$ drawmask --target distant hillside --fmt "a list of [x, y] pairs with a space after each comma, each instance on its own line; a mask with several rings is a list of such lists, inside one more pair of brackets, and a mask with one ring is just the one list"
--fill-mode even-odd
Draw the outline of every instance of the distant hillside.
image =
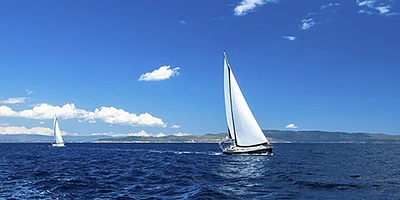
[[3, 143], [27, 143], [46, 142], [51, 143], [53, 139], [53, 137], [41, 135], [31, 134], [0, 134], [0, 142]]
[[94, 142], [139, 142], [144, 143], [142, 142], [155, 143], [163, 143], [167, 142], [174, 143], [194, 143], [192, 142], [199, 143], [217, 143], [221, 141], [226, 135], [225, 133], [222, 133], [218, 134], [208, 134], [200, 136], [176, 136], [172, 135], [163, 137], [145, 137], [133, 136], [118, 138], [111, 138], [99, 139]]
[[[264, 130], [264, 133], [269, 140], [273, 143], [362, 143], [400, 143], [400, 135], [377, 134], [363, 133], [330, 132], [320, 131], [291, 131], [269, 130]], [[192, 135], [188, 136], [177, 136], [153, 137], [140, 137], [136, 136], [124, 137], [96, 136], [64, 136], [65, 143], [74, 142], [126, 142], [149, 143], [217, 143], [225, 139], [226, 133], [210, 134], [211, 133], [199, 136]], [[0, 143], [31, 143], [35, 142], [50, 143], [54, 140], [52, 136], [47, 136], [30, 134], [4, 135], [0, 134]]]
[[340, 143], [349, 142], [347, 143], [362, 142], [368, 143], [372, 142], [376, 143], [383, 142], [400, 142], [400, 135], [377, 134], [363, 133], [356, 133], [336, 132], [314, 131], [290, 131], [268, 130], [264, 130], [264, 134], [274, 142], [278, 142], [283, 143], [281, 142], [300, 143]]
[[[361, 133], [332, 132], [318, 131], [290, 131], [268, 130], [264, 130], [264, 133], [269, 140], [273, 143], [361, 143], [359, 142], [368, 143], [391, 143], [400, 142], [400, 136], [398, 135], [377, 134]], [[227, 133], [220, 133], [218, 134], [208, 134], [200, 136], [176, 136], [154, 137], [140, 137], [134, 136], [119, 138], [111, 138], [99, 139], [94, 142], [146, 142], [150, 143], [163, 142], [183, 142], [216, 143], [222, 141], [225, 137]]]

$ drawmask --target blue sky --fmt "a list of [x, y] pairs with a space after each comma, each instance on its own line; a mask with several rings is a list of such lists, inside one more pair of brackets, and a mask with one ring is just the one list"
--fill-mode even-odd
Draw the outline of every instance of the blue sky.
[[226, 127], [223, 94], [223, 62], [222, 51], [226, 50], [229, 61], [248, 103], [262, 129], [297, 130], [316, 130], [400, 134], [400, 38], [400, 2], [393, 0], [344, 0], [340, 1], [314, 0], [301, 1], [293, 0], [228, 0], [180, 1], [176, 0], [64, 1], [1, 1], [0, 11], [0, 134], [36, 133], [51, 134], [52, 118], [55, 113], [59, 116], [61, 129], [68, 135], [80, 135], [103, 134], [119, 136], [130, 135], [197, 135], [226, 132]]

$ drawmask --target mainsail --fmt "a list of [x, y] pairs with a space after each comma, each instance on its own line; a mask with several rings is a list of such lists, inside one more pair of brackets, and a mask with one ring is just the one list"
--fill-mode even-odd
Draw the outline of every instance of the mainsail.
[[54, 119], [54, 128], [53, 126], [54, 133], [55, 143], [58, 144], [64, 144], [63, 137], [62, 139], [61, 133], [58, 122], [57, 116], [55, 114]]
[[227, 59], [225, 52], [224, 53], [224, 92], [225, 102], [226, 116], [228, 128], [228, 134], [229, 138], [234, 139], [236, 146], [243, 147], [257, 146], [258, 145], [268, 143], [268, 141], [257, 122], [252, 113], [241, 91], [233, 73]]

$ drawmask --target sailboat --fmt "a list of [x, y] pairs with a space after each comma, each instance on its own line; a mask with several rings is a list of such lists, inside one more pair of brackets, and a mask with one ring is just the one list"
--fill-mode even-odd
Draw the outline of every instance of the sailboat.
[[64, 143], [59, 126], [57, 117], [55, 114], [54, 119], [53, 129], [54, 133], [54, 142], [52, 144], [53, 147], [63, 147], [65, 146]]
[[227, 59], [226, 53], [223, 51], [224, 61], [224, 96], [228, 133], [226, 139], [219, 144], [224, 154], [249, 154], [253, 153], [264, 154], [271, 154], [273, 148], [264, 134], [252, 113], [245, 99], [237, 82]]

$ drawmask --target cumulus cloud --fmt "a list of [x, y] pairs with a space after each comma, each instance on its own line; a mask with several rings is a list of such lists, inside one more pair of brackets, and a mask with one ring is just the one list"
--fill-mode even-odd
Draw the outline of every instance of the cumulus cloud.
[[392, 0], [357, 0], [357, 4], [360, 8], [359, 12], [357, 13], [369, 15], [375, 14], [383, 16], [389, 16], [396, 15], [400, 14], [400, 13], [392, 12], [391, 10], [393, 6], [394, 1]]
[[166, 127], [166, 124], [160, 119], [152, 116], [151, 114], [147, 113], [140, 114], [138, 115], [130, 113], [127, 112], [122, 109], [118, 109], [113, 107], [102, 107], [99, 109], [95, 109], [95, 111], [93, 112], [88, 112], [88, 114], [84, 116], [83, 117], [89, 120], [98, 119], [100, 119], [107, 123], [112, 124], [120, 124], [136, 126], [140, 125], [141, 126], [157, 126]]
[[184, 136], [188, 136], [192, 134], [184, 133], [179, 132], [179, 133], [174, 134], [174, 136], [180, 136], [178, 137]]
[[[24, 126], [12, 126], [9, 125], [5, 126], [0, 126], [0, 134], [34, 134], [52, 136], [53, 134], [53, 129], [45, 127], [36, 127], [28, 128]], [[66, 135], [67, 133], [63, 131], [61, 131], [62, 135]]]
[[178, 70], [181, 69], [178, 67], [171, 69], [170, 66], [162, 66], [158, 69], [157, 69], [152, 72], [148, 72], [144, 74], [143, 74], [139, 77], [138, 81], [159, 81], [169, 79], [174, 76], [180, 75], [179, 74]]
[[277, 3], [280, 1], [278, 0], [242, 0], [239, 5], [237, 5], [234, 9], [234, 15], [238, 16], [242, 16], [247, 14], [247, 13], [252, 11], [257, 7], [261, 6], [267, 3]]
[[159, 133], [154, 136], [156, 137], [163, 137], [167, 136], [163, 133]]
[[26, 103], [24, 102], [28, 99], [25, 97], [17, 97], [15, 98], [11, 98], [3, 100], [0, 100], [0, 104], [21, 104]]
[[129, 133], [128, 136], [132, 136], [143, 137], [149, 137], [152, 135], [143, 130], [140, 131], [135, 133]]
[[16, 115], [17, 112], [13, 111], [12, 109], [7, 106], [3, 105], [4, 106], [0, 106], [0, 116], [4, 116], [7, 117]]
[[46, 119], [53, 119], [54, 114], [57, 114], [58, 118], [71, 119], [75, 118], [81, 121], [87, 121], [94, 124], [96, 119], [101, 120], [109, 124], [115, 124], [137, 126], [155, 126], [166, 127], [166, 125], [161, 118], [154, 117], [148, 113], [139, 114], [139, 115], [128, 112], [122, 109], [118, 109], [113, 107], [105, 107], [97, 108], [93, 111], [88, 111], [81, 109], [76, 108], [74, 104], [66, 104], [62, 106], [55, 106], [44, 103], [36, 105], [31, 109], [19, 111], [13, 111], [10, 107], [4, 106], [0, 106], [0, 117], [20, 117], [32, 119], [37, 119], [41, 120]]
[[283, 36], [281, 37], [290, 41], [295, 41], [297, 37], [295, 36]]
[[173, 125], [169, 127], [171, 128], [175, 128], [176, 129], [182, 127], [179, 125], [174, 125], [176, 124]]
[[285, 127], [288, 128], [293, 129], [297, 129], [298, 128], [295, 124], [291, 123], [292, 124], [289, 124]]

